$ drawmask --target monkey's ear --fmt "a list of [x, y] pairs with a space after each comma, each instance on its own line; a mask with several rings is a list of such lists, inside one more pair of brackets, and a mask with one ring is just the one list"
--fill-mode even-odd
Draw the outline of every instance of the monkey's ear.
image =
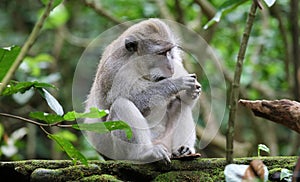
[[138, 43], [135, 37], [131, 36], [130, 36], [126, 38], [125, 39], [125, 47], [129, 52], [133, 52], [137, 51], [138, 45]]

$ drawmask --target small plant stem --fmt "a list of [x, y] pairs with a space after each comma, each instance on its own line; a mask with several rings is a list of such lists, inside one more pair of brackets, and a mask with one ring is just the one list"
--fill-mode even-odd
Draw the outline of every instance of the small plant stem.
[[1, 82], [2, 82], [0, 85], [0, 95], [4, 89], [7, 85], [15, 72], [27, 54], [29, 50], [30, 49], [37, 38], [42, 28], [44, 23], [50, 12], [52, 8], [52, 5], [54, 0], [49, 0], [48, 4], [47, 4], [43, 13], [39, 20], [36, 23], [32, 31], [22, 48], [16, 59], [5, 76]]
[[247, 19], [246, 25], [242, 38], [236, 64], [234, 75], [234, 79], [231, 88], [231, 93], [229, 103], [229, 117], [227, 129], [226, 142], [226, 159], [227, 163], [232, 163], [233, 161], [233, 150], [234, 132], [234, 128], [236, 116], [237, 105], [239, 94], [240, 79], [242, 71], [243, 63], [246, 50], [253, 23], [254, 21], [255, 15], [257, 8], [257, 1], [253, 0]]
[[36, 121], [25, 118], [18, 116], [10, 114], [4, 113], [0, 113], [0, 116], [3, 116], [12, 118], [24, 121], [38, 126], [43, 127], [51, 127], [55, 126], [63, 128], [70, 128], [73, 126], [71, 125], [67, 125], [59, 124], [60, 122], [49, 124], [37, 122]]

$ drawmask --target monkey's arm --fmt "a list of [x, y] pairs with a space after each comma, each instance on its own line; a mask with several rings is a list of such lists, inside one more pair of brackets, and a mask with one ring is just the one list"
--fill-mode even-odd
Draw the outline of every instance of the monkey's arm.
[[141, 112], [144, 116], [148, 114], [151, 110], [153, 108], [158, 106], [162, 106], [163, 107], [167, 105], [172, 97], [173, 97], [181, 91], [186, 90], [190, 90], [193, 86], [194, 88], [195, 81], [195, 77], [194, 77], [190, 75], [189, 75], [177, 78], [170, 78], [157, 82], [155, 82], [144, 89], [138, 92], [131, 92], [130, 98], [129, 98], [136, 106]]

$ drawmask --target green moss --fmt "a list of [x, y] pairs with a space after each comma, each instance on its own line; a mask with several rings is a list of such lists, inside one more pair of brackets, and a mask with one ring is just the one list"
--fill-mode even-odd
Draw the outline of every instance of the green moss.
[[92, 164], [88, 166], [89, 167], [82, 165], [72, 166], [64, 168], [52, 169], [39, 168], [34, 170], [30, 176], [31, 180], [34, 181], [45, 181], [43, 180], [50, 181], [54, 181], [59, 180], [57, 181], [76, 180], [81, 179], [82, 177], [102, 173], [100, 169], [97, 165], [93, 164]]
[[159, 175], [154, 179], [154, 181], [159, 182], [163, 181], [182, 182], [186, 181], [191, 182], [213, 182], [213, 180], [208, 173], [201, 171], [172, 171], [174, 172], [170, 172]]
[[[43, 181], [49, 179], [48, 181], [58, 181], [56, 180], [68, 181], [86, 179], [102, 181], [98, 179], [105, 177], [115, 177], [113, 178], [104, 180], [109, 181], [118, 180], [118, 179], [126, 181], [151, 181], [155, 179], [157, 181], [170, 178], [179, 181], [224, 181], [224, 171], [226, 164], [225, 158], [200, 158], [188, 161], [178, 160], [172, 160], [171, 164], [167, 164], [163, 162], [158, 162], [146, 164], [135, 164], [125, 161], [89, 161], [89, 166], [79, 165], [75, 165], [69, 160], [32, 160], [8, 162], [0, 162], [0, 176], [4, 175], [16, 179], [16, 181], [23, 179], [29, 179], [37, 181]], [[267, 167], [271, 175], [283, 168], [293, 170], [295, 166], [298, 156], [277, 156], [275, 157], [263, 157], [235, 158], [233, 163], [240, 164], [249, 164], [254, 159], [261, 159]]]
[[83, 177], [85, 178], [80, 179], [80, 181], [85, 182], [94, 182], [98, 181], [107, 182], [122, 182], [119, 180], [114, 176], [106, 174], [102, 174], [104, 175], [94, 175], [87, 177]]

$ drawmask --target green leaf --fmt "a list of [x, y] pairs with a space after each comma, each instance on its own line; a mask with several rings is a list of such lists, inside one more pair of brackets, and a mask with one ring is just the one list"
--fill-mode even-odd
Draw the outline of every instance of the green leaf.
[[17, 57], [21, 49], [20, 47], [16, 46], [13, 46], [5, 48], [0, 48], [0, 81], [2, 81], [5, 76], [10, 68], [13, 64]]
[[92, 107], [91, 109], [90, 107], [90, 112], [86, 113], [77, 113], [76, 111], [72, 111], [67, 113], [64, 115], [64, 119], [67, 121], [74, 121], [75, 119], [84, 118], [101, 118], [107, 115], [107, 112], [103, 110], [99, 110], [98, 108]]
[[75, 142], [79, 140], [78, 139], [77, 135], [72, 132], [68, 130], [59, 130], [61, 131], [54, 133], [57, 135], [58, 135], [63, 138], [66, 139], [71, 142]]
[[64, 121], [64, 118], [61, 116], [56, 114], [52, 114], [41, 112], [30, 112], [29, 116], [32, 118], [37, 119], [43, 121], [44, 121], [48, 124], [51, 124], [59, 122]]
[[264, 0], [264, 1], [268, 7], [270, 7], [277, 1], [275, 0]]
[[53, 140], [57, 143], [59, 144], [63, 151], [67, 152], [66, 153], [71, 159], [74, 165], [75, 164], [79, 161], [85, 165], [87, 166], [88, 164], [87, 159], [75, 148], [71, 142], [58, 135], [50, 134], [49, 133], [48, 137]]
[[293, 172], [292, 171], [285, 168], [282, 168], [280, 174], [280, 181], [281, 181], [285, 178], [291, 178], [293, 176]]
[[221, 18], [223, 15], [228, 13], [232, 11], [240, 5], [246, 2], [248, 0], [227, 0], [229, 1], [225, 1], [220, 7], [217, 11], [215, 15], [209, 22], [205, 24], [203, 28], [206, 29], [218, 22], [219, 22]]
[[80, 130], [85, 130], [99, 133], [101, 134], [109, 132], [115, 130], [124, 130], [126, 134], [128, 139], [131, 139], [133, 134], [132, 135], [132, 131], [129, 125], [123, 121], [107, 121], [105, 122], [89, 123], [75, 124], [71, 126], [74, 128]]
[[264, 151], [268, 153], [270, 153], [270, 149], [265, 145], [263, 144], [259, 144], [258, 147], [258, 156], [260, 156], [260, 150]]
[[49, 107], [57, 114], [61, 116], [64, 114], [63, 108], [60, 103], [56, 100], [56, 98], [51, 95], [46, 89], [42, 88], [43, 89], [39, 89], [39, 90], [41, 94], [45, 99], [46, 100]]
[[23, 93], [32, 88], [56, 88], [55, 86], [47, 83], [42, 83], [35, 81], [31, 82], [10, 82], [10, 84], [6, 87], [2, 93], [2, 95], [10, 95], [14, 94], [18, 92]]

